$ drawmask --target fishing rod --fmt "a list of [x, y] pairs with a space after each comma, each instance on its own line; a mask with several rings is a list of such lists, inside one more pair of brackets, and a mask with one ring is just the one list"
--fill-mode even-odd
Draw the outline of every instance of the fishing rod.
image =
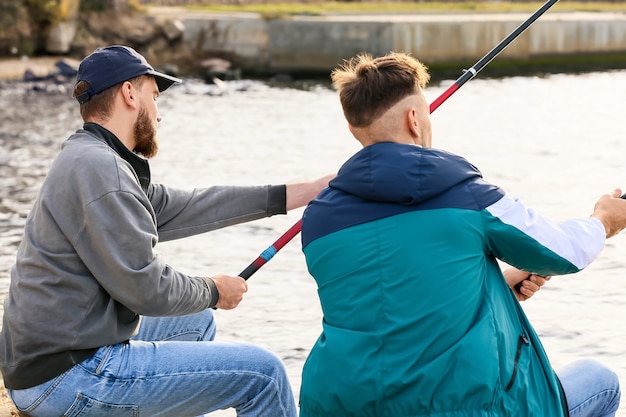
[[[559, 1], [557, 0], [548, 0], [534, 13], [469, 69], [464, 70], [462, 75], [436, 99], [430, 104], [430, 114], [435, 110], [466, 83], [472, 79], [504, 49], [521, 34], [542, 15], [555, 4]], [[247, 267], [238, 275], [247, 280], [261, 267], [266, 263], [283, 247], [290, 241], [301, 231], [302, 219], [300, 219], [288, 230], [263, 252]]]
[[468, 70], [464, 70], [463, 74], [447, 89], [437, 98], [431, 103], [430, 108], [431, 113], [467, 82], [471, 80], [505, 48], [551, 7], [559, 1], [557, 0], [549, 0], [505, 38]]
[[268, 261], [284, 246], [296, 236], [301, 230], [302, 219], [300, 219], [288, 230], [271, 245], [266, 249], [245, 269], [238, 275], [246, 280]]

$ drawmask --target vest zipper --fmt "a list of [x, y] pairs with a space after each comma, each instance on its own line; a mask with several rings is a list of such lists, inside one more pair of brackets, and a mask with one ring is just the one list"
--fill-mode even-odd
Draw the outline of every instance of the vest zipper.
[[514, 366], [513, 373], [509, 382], [505, 389], [507, 393], [512, 387], [516, 377], [518, 370], [518, 364], [521, 354], [521, 349], [524, 344], [530, 344], [525, 334], [523, 333], [519, 335], [518, 341], [517, 350], [514, 362]]

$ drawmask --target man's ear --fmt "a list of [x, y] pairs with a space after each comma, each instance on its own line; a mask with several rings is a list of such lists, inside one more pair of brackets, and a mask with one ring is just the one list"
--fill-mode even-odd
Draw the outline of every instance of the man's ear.
[[120, 88], [120, 92], [122, 95], [123, 100], [125, 104], [133, 109], [137, 107], [137, 96], [138, 92], [134, 87], [128, 80], [122, 83]]
[[407, 124], [409, 131], [413, 137], [418, 138], [420, 134], [419, 125], [417, 118], [417, 111], [415, 108], [411, 108], [407, 113], [406, 118]]

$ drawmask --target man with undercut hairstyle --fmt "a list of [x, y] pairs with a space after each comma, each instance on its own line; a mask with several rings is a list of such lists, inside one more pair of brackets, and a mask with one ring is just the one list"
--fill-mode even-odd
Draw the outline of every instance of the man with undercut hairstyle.
[[[606, 240], [626, 227], [626, 203], [619, 189], [600, 197], [590, 215], [556, 224], [525, 206], [523, 202], [483, 179], [479, 170], [462, 157], [432, 147], [430, 111], [423, 92], [430, 78], [425, 65], [406, 53], [392, 53], [376, 58], [361, 54], [331, 73], [351, 132], [364, 147], [343, 164], [336, 178], [305, 209], [302, 225], [302, 242], [308, 268], [316, 283], [323, 313], [323, 330], [304, 364], [300, 397], [300, 417], [605, 417], [614, 416], [619, 405], [620, 389], [616, 374], [594, 360], [581, 360], [555, 373], [533, 327], [518, 304], [544, 283], [541, 277], [574, 273], [588, 266], [602, 250]], [[515, 267], [502, 272], [498, 260]]]

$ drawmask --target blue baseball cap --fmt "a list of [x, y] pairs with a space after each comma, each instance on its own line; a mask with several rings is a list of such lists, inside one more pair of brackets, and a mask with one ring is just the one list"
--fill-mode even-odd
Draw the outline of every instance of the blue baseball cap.
[[87, 81], [91, 87], [86, 91], [76, 96], [77, 101], [82, 104], [90, 100], [92, 96], [101, 92], [115, 85], [142, 75], [150, 75], [154, 77], [160, 93], [175, 83], [182, 83], [181, 79], [155, 71], [143, 56], [130, 47], [118, 45], [114, 45], [97, 49], [82, 60], [77, 71], [76, 82]]

